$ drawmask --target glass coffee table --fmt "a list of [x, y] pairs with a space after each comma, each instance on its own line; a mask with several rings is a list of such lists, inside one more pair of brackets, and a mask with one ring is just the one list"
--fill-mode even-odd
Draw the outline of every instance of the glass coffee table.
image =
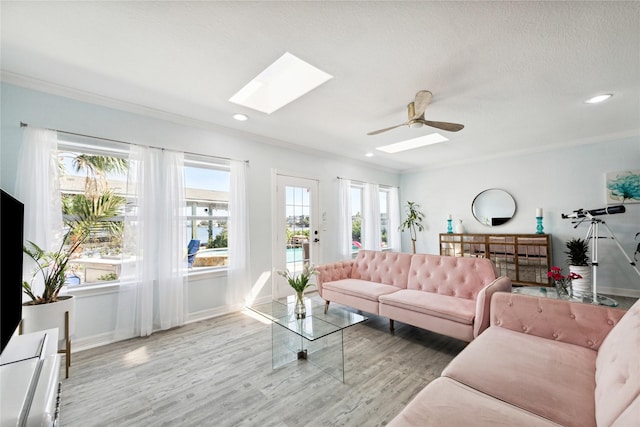
[[331, 306], [325, 314], [324, 309], [324, 303], [305, 298], [306, 317], [298, 320], [294, 312], [295, 298], [290, 296], [287, 300], [279, 300], [247, 307], [252, 311], [271, 321], [272, 337], [272, 367], [275, 369], [297, 360], [305, 360], [317, 366], [327, 374], [344, 382], [344, 367], [343, 334], [344, 329], [368, 320], [365, 316], [336, 307]]
[[611, 298], [598, 294], [595, 301], [591, 292], [575, 293], [571, 296], [567, 296], [559, 297], [555, 288], [551, 287], [525, 286], [520, 287], [514, 287], [511, 292], [521, 294], [539, 297], [544, 297], [558, 299], [564, 299], [577, 302], [602, 305], [610, 307], [618, 307], [618, 302]]

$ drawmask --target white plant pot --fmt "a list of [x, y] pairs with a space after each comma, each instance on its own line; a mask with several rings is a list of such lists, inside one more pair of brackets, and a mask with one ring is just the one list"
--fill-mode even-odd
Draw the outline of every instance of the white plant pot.
[[583, 277], [580, 279], [574, 279], [572, 282], [573, 293], [580, 294], [592, 291], [591, 273], [592, 266], [577, 266], [569, 265], [569, 271], [578, 274]]
[[58, 296], [58, 301], [54, 303], [33, 305], [24, 302], [22, 309], [22, 334], [40, 331], [48, 329], [58, 328], [58, 334], [59, 340], [57, 348], [61, 350], [65, 349], [65, 312], [69, 311], [69, 337], [73, 338], [75, 331], [75, 297], [70, 295]]

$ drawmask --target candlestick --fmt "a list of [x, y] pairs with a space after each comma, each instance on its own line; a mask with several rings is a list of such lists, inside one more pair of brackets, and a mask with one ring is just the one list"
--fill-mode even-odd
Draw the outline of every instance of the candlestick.
[[538, 216], [536, 217], [537, 221], [537, 230], [536, 234], [544, 234], [542, 222], [543, 218], [542, 216]]
[[452, 223], [452, 219], [450, 218], [448, 219], [447, 220], [447, 233], [453, 233]]

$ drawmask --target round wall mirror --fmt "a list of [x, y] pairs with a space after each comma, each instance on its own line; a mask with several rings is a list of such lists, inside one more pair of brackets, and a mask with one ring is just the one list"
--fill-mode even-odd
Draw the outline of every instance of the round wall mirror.
[[501, 225], [507, 222], [514, 216], [516, 208], [515, 200], [508, 192], [498, 189], [488, 189], [478, 194], [472, 202], [472, 212], [477, 221], [488, 226], [496, 226]]

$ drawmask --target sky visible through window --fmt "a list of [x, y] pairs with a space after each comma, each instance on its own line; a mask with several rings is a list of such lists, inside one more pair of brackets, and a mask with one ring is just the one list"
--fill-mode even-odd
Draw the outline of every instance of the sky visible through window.
[[[229, 192], [230, 178], [229, 171], [198, 167], [185, 166], [184, 171], [185, 186], [188, 188]], [[61, 155], [64, 169], [64, 174], [72, 176], [86, 176], [86, 171], [75, 171], [73, 164], [73, 159], [80, 153], [72, 153], [66, 152]], [[110, 172], [107, 175], [110, 180], [126, 181], [127, 177], [123, 174]]]

